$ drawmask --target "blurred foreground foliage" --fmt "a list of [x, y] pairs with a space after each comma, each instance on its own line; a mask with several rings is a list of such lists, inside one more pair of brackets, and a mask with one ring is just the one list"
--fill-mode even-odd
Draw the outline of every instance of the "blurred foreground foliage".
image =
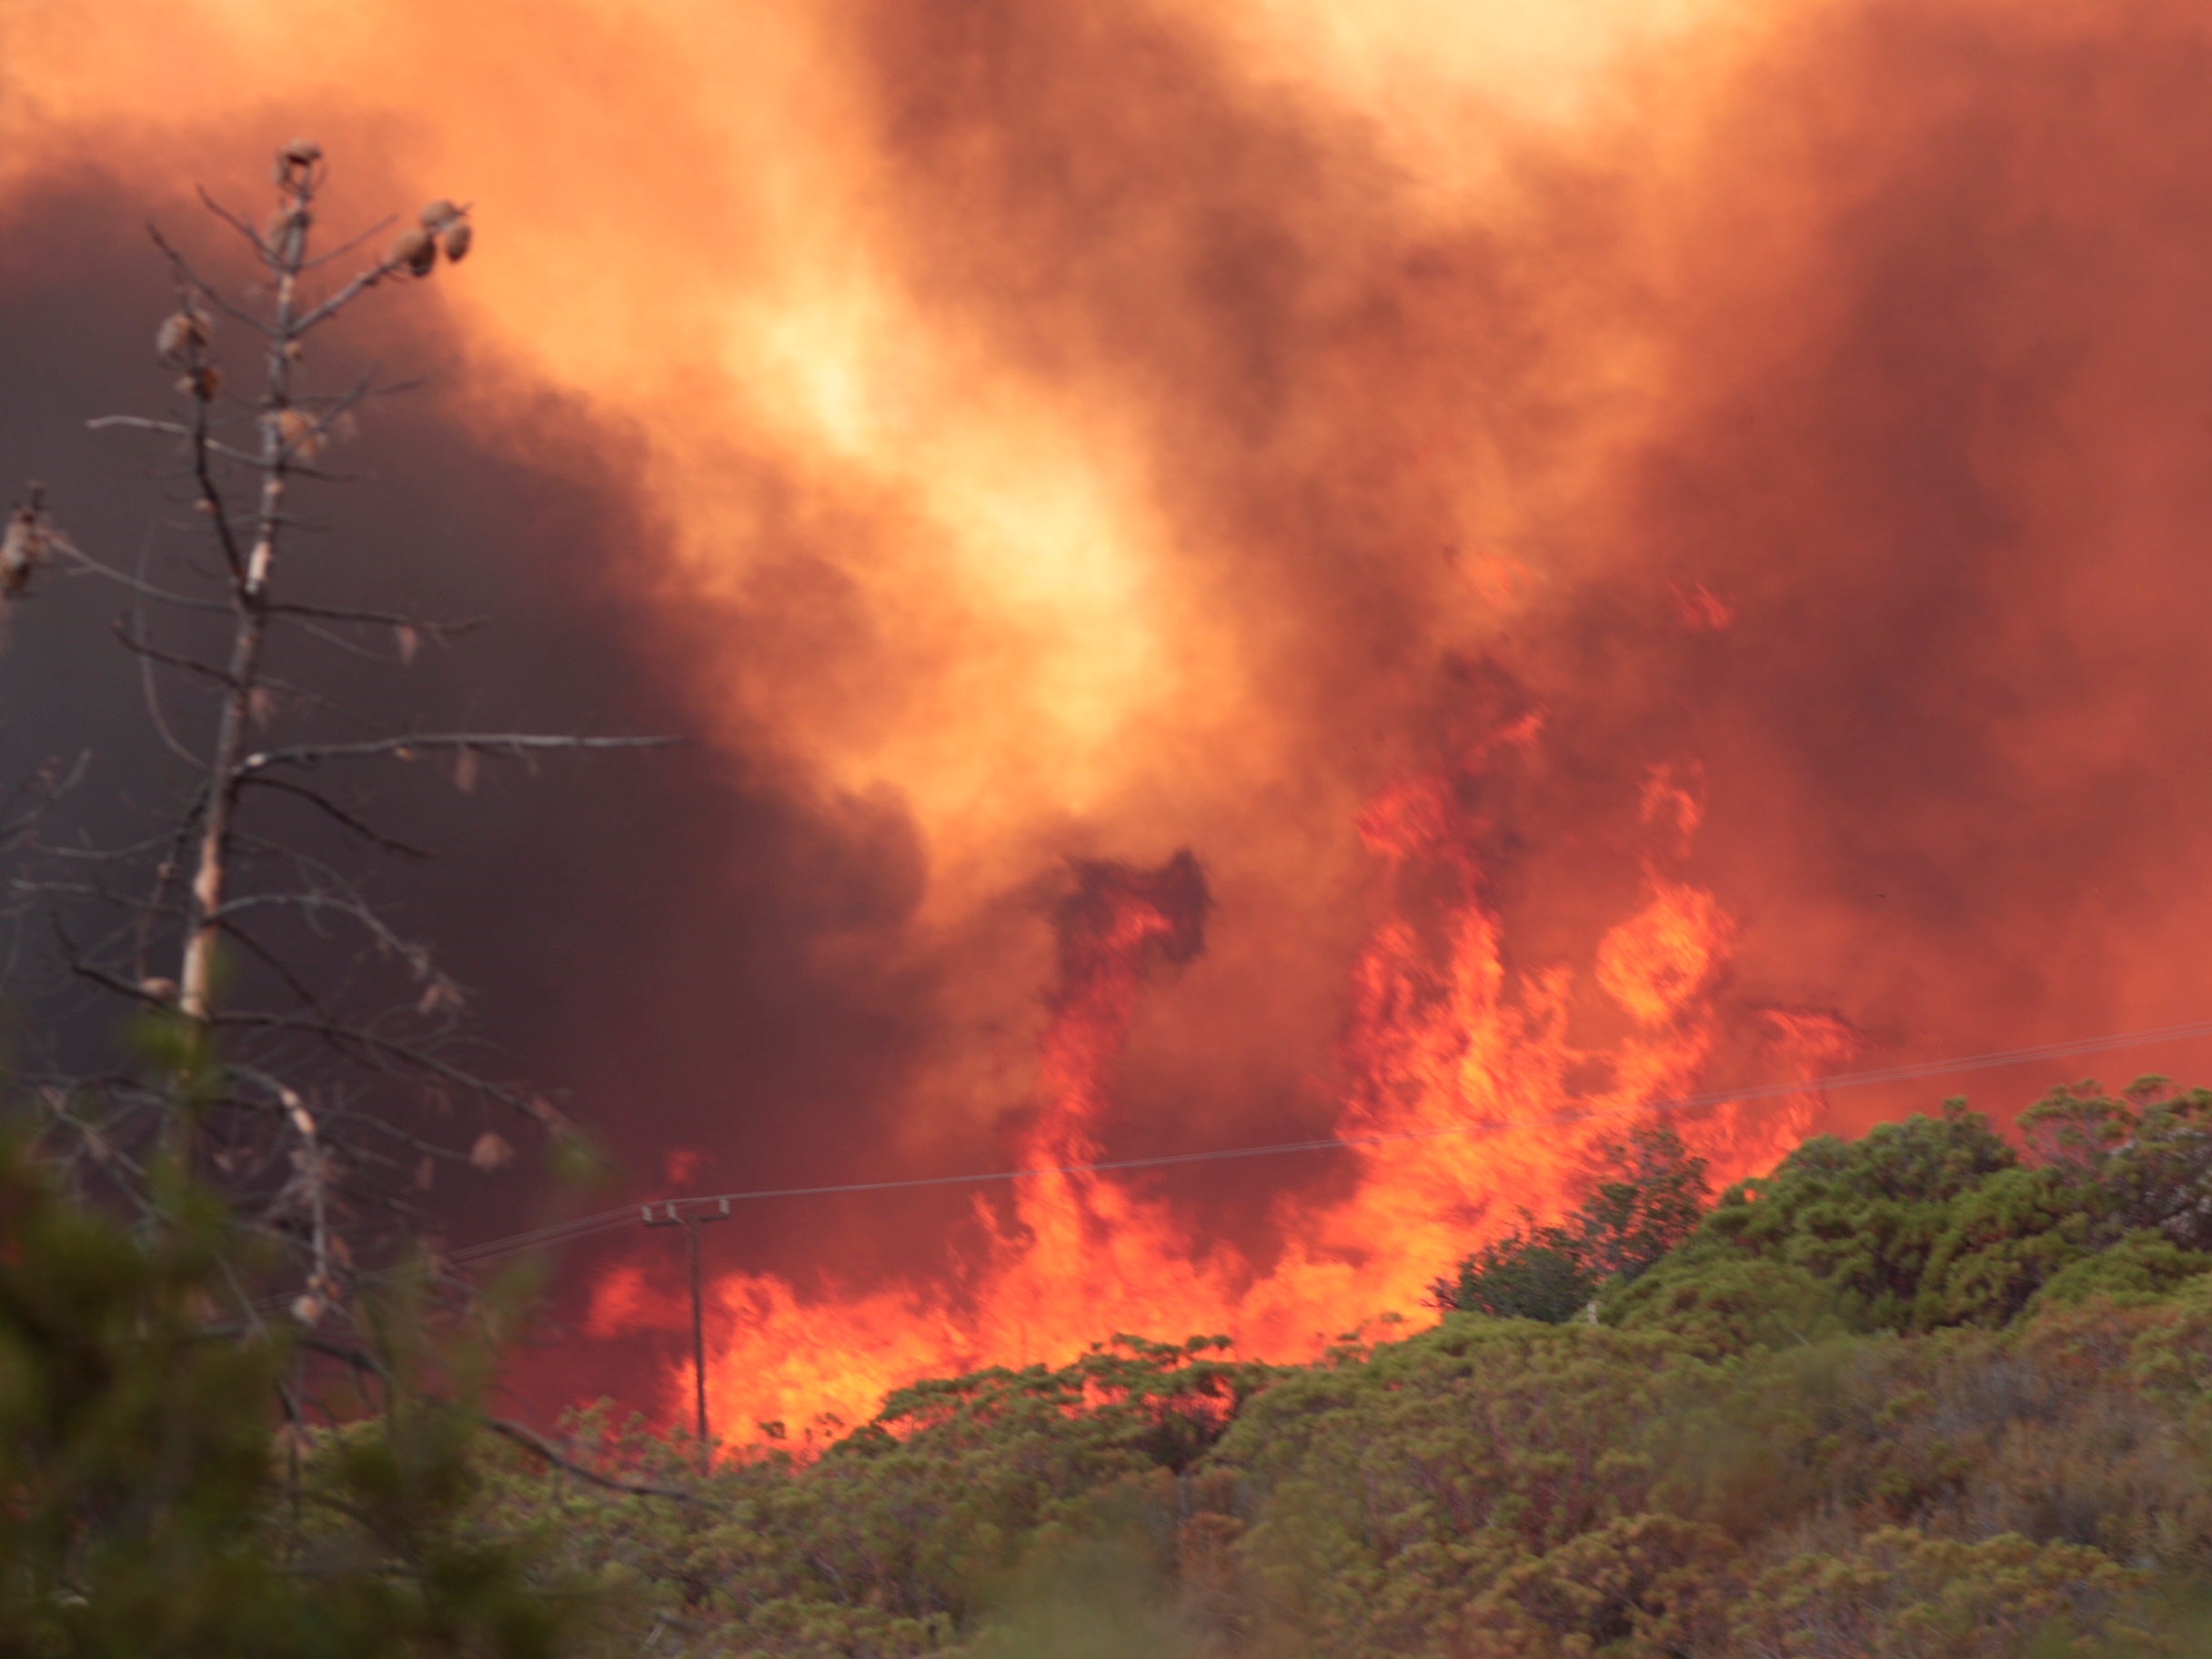
[[[819, 1443], [766, 1440], [698, 1475], [698, 1447], [595, 1407], [567, 1425], [581, 1470], [527, 1459], [429, 1409], [317, 1433], [303, 1450], [304, 1536], [289, 1520], [283, 1440], [260, 1403], [288, 1359], [281, 1347], [194, 1342], [189, 1236], [152, 1253], [9, 1186], [0, 1283], [0, 1654], [157, 1652], [752, 1654], [849, 1659], [1379, 1659], [1426, 1655], [1738, 1659], [2035, 1659], [2212, 1650], [2212, 1101], [2148, 1082], [2115, 1098], [2086, 1086], [2053, 1095], [2022, 1119], [2023, 1153], [1959, 1103], [1848, 1142], [1825, 1137], [1689, 1218], [1679, 1202], [1703, 1178], [1662, 1136], [1640, 1136], [1566, 1222], [1523, 1229], [1441, 1282], [1451, 1290], [1518, 1282], [1515, 1249], [1553, 1251], [1582, 1277], [1533, 1318], [1462, 1310], [1407, 1340], [1347, 1343], [1310, 1367], [1239, 1362], [1212, 1339], [1168, 1345], [1117, 1337], [1067, 1367], [992, 1371], [905, 1389], [871, 1423]], [[686, 1502], [610, 1493], [588, 1475], [687, 1487]], [[25, 1268], [40, 1252], [78, 1262], [68, 1287]], [[161, 1631], [223, 1630], [225, 1642], [144, 1638]]]
[[443, 1332], [405, 1274], [359, 1308], [366, 1342], [321, 1344], [367, 1374], [344, 1407], [344, 1427], [312, 1429], [305, 1364], [321, 1340], [280, 1322], [229, 1322], [218, 1312], [251, 1262], [218, 1202], [160, 1166], [150, 1172], [148, 1219], [132, 1228], [66, 1194], [23, 1142], [0, 1138], [0, 1659], [367, 1659], [374, 1654], [533, 1659], [575, 1650], [598, 1629], [598, 1601], [535, 1560], [530, 1528], [485, 1528], [488, 1459], [480, 1420], [465, 1403], [488, 1378], [497, 1343]]

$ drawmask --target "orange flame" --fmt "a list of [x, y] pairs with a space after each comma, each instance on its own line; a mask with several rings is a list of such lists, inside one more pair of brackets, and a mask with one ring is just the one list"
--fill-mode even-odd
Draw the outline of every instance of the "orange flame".
[[[1567, 1031], [1579, 975], [1563, 963], [1518, 976], [1504, 966], [1501, 919], [1484, 901], [1472, 821], [1447, 779], [1435, 776], [1391, 789], [1362, 818], [1362, 835], [1390, 866], [1443, 869], [1460, 884], [1434, 947], [1406, 914], [1379, 924], [1355, 965], [1338, 1133], [1351, 1141], [1357, 1178], [1341, 1197], [1275, 1206], [1280, 1253], [1263, 1264], [1225, 1242], [1202, 1248], [1183, 1217], [1111, 1172], [1069, 1167], [1093, 1161], [1141, 988], [1153, 964], [1188, 960], [1200, 950], [1208, 900], [1196, 860], [1186, 851], [1154, 871], [1088, 864], [1057, 915], [1061, 960], [1037, 1065], [1040, 1113], [1022, 1147], [1023, 1180], [1007, 1209], [975, 1202], [984, 1251], [964, 1273], [859, 1293], [806, 1297], [772, 1275], [733, 1273], [715, 1284], [719, 1337], [709, 1371], [714, 1414], [742, 1438], [749, 1425], [860, 1422], [902, 1382], [984, 1366], [1068, 1362], [1115, 1331], [1170, 1339], [1222, 1333], [1251, 1358], [1301, 1360], [1380, 1320], [1420, 1320], [1429, 1282], [1526, 1211], [1550, 1218], [1576, 1202], [1590, 1171], [1646, 1107], [1690, 1092], [1713, 1060], [1734, 926], [1708, 891], [1652, 872], [1642, 907], [1604, 934], [1588, 978], [1629, 1020], [1628, 1032], [1602, 1052], [1580, 1047]], [[1805, 1132], [1818, 1101], [1805, 1095], [1684, 1115], [1679, 1126], [1720, 1183], [1765, 1170]], [[1851, 1051], [1852, 1035], [1832, 1018], [1766, 1010], [1772, 1061], [1795, 1076], [1818, 1071]], [[1652, 799], [1683, 839], [1695, 827], [1686, 793], [1662, 779]], [[1503, 727], [1483, 749], [1531, 744], [1541, 722], [1530, 715]], [[638, 1308], [637, 1284], [617, 1276], [600, 1305]], [[1595, 1069], [1609, 1079], [1596, 1089], [1576, 1084]]]

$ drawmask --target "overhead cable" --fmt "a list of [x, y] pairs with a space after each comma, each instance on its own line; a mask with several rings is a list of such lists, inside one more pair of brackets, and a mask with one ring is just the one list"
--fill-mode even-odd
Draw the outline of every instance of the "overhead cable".
[[1148, 1156], [988, 1171], [749, 1190], [629, 1205], [450, 1252], [452, 1262], [473, 1264], [533, 1249], [571, 1242], [635, 1223], [641, 1209], [669, 1212], [744, 1202], [990, 1184], [1049, 1177], [1121, 1172], [1316, 1152], [1352, 1151], [1473, 1134], [1483, 1135], [1618, 1117], [1681, 1111], [1892, 1083], [2212, 1036], [2212, 1018], [2164, 1026], [1795, 1081], [1719, 1090], [1659, 1101], [1590, 1106], [1514, 1119], [1467, 1120], [1388, 1133], [1331, 1136]]

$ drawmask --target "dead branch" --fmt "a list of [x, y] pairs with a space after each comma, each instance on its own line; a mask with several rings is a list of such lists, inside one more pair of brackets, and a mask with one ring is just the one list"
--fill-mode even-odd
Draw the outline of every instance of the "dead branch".
[[462, 1091], [498, 1102], [529, 1117], [542, 1128], [556, 1131], [567, 1129], [567, 1120], [541, 1099], [456, 1066], [418, 1045], [387, 1037], [359, 1026], [264, 1010], [218, 1011], [209, 1021], [218, 1029], [291, 1032], [318, 1037], [338, 1051], [355, 1050], [370, 1058], [448, 1083]]
[[356, 235], [322, 254], [307, 260], [303, 265], [303, 270], [317, 269], [347, 257], [392, 227], [399, 220], [397, 215], [387, 215]]
[[432, 971], [432, 955], [427, 946], [406, 939], [391, 930], [371, 906], [338, 894], [310, 892], [254, 894], [230, 900], [216, 913], [218, 919], [227, 921], [246, 910], [274, 908], [316, 914], [330, 913], [356, 922], [379, 949], [400, 960], [418, 982]]
[[360, 741], [300, 745], [260, 752], [246, 757], [240, 767], [241, 778], [278, 766], [313, 767], [333, 760], [388, 756], [405, 758], [416, 751], [462, 750], [518, 759], [534, 752], [629, 749], [668, 747], [683, 741], [677, 736], [608, 737], [498, 732], [420, 734]]
[[411, 860], [424, 860], [431, 856], [427, 850], [386, 834], [310, 788], [277, 777], [254, 776], [244, 780], [248, 786], [303, 799], [350, 833], [384, 852]]
[[303, 315], [293, 326], [292, 337], [300, 338], [337, 316], [369, 289], [409, 268], [407, 259], [388, 257], [359, 273], [327, 299]]
[[223, 670], [196, 659], [169, 653], [136, 638], [131, 632], [125, 618], [117, 618], [111, 620], [111, 630], [126, 649], [147, 662], [156, 663], [211, 680], [225, 689], [233, 689], [234, 683]]
[[75, 565], [88, 574], [96, 575], [123, 586], [144, 598], [179, 608], [217, 614], [231, 614], [230, 605], [164, 589], [129, 573], [107, 565], [75, 548], [64, 546], [61, 550]]
[[659, 1497], [689, 1502], [701, 1502], [699, 1494], [691, 1489], [629, 1481], [604, 1474], [563, 1454], [535, 1432], [506, 1419], [483, 1418], [483, 1426], [518, 1443], [546, 1462], [601, 1488], [634, 1495]]
[[479, 618], [450, 622], [424, 619], [399, 613], [287, 602], [272, 602], [268, 608], [271, 616], [288, 616], [413, 631], [426, 637], [456, 637], [478, 630], [488, 625], [488, 619]]
[[[263, 319], [231, 302], [219, 287], [202, 277], [186, 256], [168, 242], [158, 226], [149, 223], [146, 229], [168, 263], [180, 284], [229, 319], [259, 332], [266, 332]], [[266, 258], [266, 251], [256, 234], [230, 214], [202, 189], [200, 198], [212, 213], [240, 231]]]
[[[99, 431], [122, 429], [146, 431], [192, 440], [196, 435], [195, 427], [189, 424], [167, 418], [131, 416], [104, 416], [90, 419], [85, 424], [87, 430]], [[256, 467], [262, 465], [262, 457], [211, 438], [205, 445], [210, 455], [242, 465]]]

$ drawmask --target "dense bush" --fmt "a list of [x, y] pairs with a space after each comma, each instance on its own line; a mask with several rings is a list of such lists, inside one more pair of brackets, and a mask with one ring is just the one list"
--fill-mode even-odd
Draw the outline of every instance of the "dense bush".
[[[498, 1522], [508, 1526], [542, 1518], [563, 1568], [612, 1585], [649, 1590], [649, 1620], [672, 1632], [700, 1626], [743, 1636], [739, 1650], [793, 1655], [936, 1653], [1017, 1597], [1042, 1558], [1133, 1515], [1152, 1525], [1175, 1503], [1179, 1474], [1198, 1465], [1267, 1372], [1219, 1357], [1220, 1338], [1170, 1346], [1117, 1337], [1067, 1368], [989, 1372], [901, 1390], [876, 1420], [810, 1458], [771, 1446], [721, 1464], [694, 1506], [646, 1498], [617, 1499], [556, 1471], [515, 1475], [499, 1493]], [[570, 1423], [570, 1440], [600, 1447], [607, 1470], [664, 1478], [680, 1473], [689, 1458], [636, 1423], [614, 1431], [598, 1410]]]
[[[904, 1390], [875, 1421], [825, 1446], [757, 1446], [698, 1476], [696, 1447], [591, 1410], [569, 1425], [587, 1457], [575, 1472], [469, 1442], [446, 1413], [320, 1436], [302, 1485], [322, 1519], [291, 1527], [262, 1408], [281, 1350], [192, 1342], [190, 1240], [160, 1255], [10, 1188], [0, 1274], [0, 1654], [608, 1652], [854, 1659], [1352, 1659], [1603, 1655], [1619, 1659], [2018, 1659], [2203, 1651], [2212, 1582], [2212, 1252], [2205, 1248], [2207, 1097], [2147, 1087], [2114, 1098], [2086, 1088], [2051, 1097], [2023, 1120], [2023, 1153], [1961, 1106], [1845, 1141], [1822, 1137], [1697, 1215], [1703, 1172], [1664, 1136], [1645, 1135], [1563, 1223], [1600, 1321], [1500, 1317], [1515, 1257], [1478, 1258], [1450, 1282], [1479, 1291], [1433, 1330], [1282, 1369], [1237, 1362], [1212, 1339], [1167, 1346], [1118, 1337], [1067, 1368], [990, 1372]], [[682, 1499], [611, 1493], [593, 1476], [684, 1487]], [[76, 1263], [56, 1278], [19, 1270], [32, 1256]]]
[[[1703, 1213], [1703, 1170], [1663, 1131], [1639, 1135], [1574, 1214], [1471, 1259], [1437, 1290], [1453, 1307], [1438, 1329], [1297, 1368], [1234, 1365], [1208, 1345], [1109, 1344], [1066, 1370], [992, 1372], [907, 1390], [879, 1420], [813, 1458], [758, 1452], [720, 1471], [699, 1515], [531, 1474], [502, 1494], [518, 1511], [555, 1505], [565, 1565], [643, 1594], [654, 1652], [702, 1654], [1355, 1659], [1407, 1655], [1986, 1656], [2177, 1651], [2180, 1597], [2212, 1580], [2212, 1256], [2201, 1245], [2205, 1099], [2147, 1087], [2123, 1097], [2065, 1091], [2024, 1120], [2027, 1157], [1958, 1105], [1847, 1142], [1823, 1137]], [[591, 1418], [611, 1469], [675, 1468], [681, 1453]]]
[[1704, 1161], [1691, 1156], [1674, 1130], [1660, 1124], [1637, 1127], [1616, 1165], [1601, 1174], [1584, 1205], [1559, 1223], [1540, 1224], [1524, 1211], [1518, 1227], [1461, 1262], [1455, 1275], [1433, 1282], [1430, 1303], [1441, 1311], [1477, 1312], [1561, 1323], [1584, 1311], [1602, 1286], [1637, 1278], [1696, 1231], [1710, 1196]]
[[[1204, 1362], [1173, 1349], [1104, 1353], [1063, 1372], [999, 1373], [927, 1392], [940, 1408], [853, 1437], [809, 1464], [778, 1453], [722, 1470], [699, 1512], [591, 1492], [542, 1473], [516, 1477], [501, 1502], [550, 1514], [564, 1565], [643, 1595], [638, 1636], [664, 1653], [835, 1655], [1082, 1654], [1342, 1659], [1407, 1655], [1958, 1655], [1962, 1659], [2113, 1652], [2159, 1634], [2166, 1601], [2212, 1566], [2211, 1275], [2153, 1302], [2046, 1307], [2011, 1326], [1786, 1342], [1714, 1358], [1671, 1332], [1454, 1315], [1434, 1331], [1320, 1366], [1214, 1373], [1226, 1391], [1177, 1382]], [[649, 1467], [658, 1442], [608, 1437], [612, 1466]], [[1087, 1387], [1104, 1363], [1137, 1386], [1119, 1400]], [[1188, 1413], [1189, 1428], [1159, 1435], [1160, 1416]]]
[[272, 1328], [230, 1330], [215, 1322], [216, 1294], [241, 1263], [235, 1238], [209, 1197], [157, 1171], [149, 1191], [158, 1208], [135, 1231], [65, 1196], [21, 1146], [0, 1139], [0, 1659], [364, 1659], [432, 1654], [528, 1659], [583, 1651], [597, 1630], [580, 1588], [535, 1566], [526, 1533], [490, 1534], [476, 1513], [486, 1452], [474, 1416], [411, 1391], [394, 1341], [361, 1356], [384, 1371], [378, 1413], [342, 1433], [295, 1431], [279, 1407], [278, 1382], [296, 1376], [297, 1341]]
[[1622, 1325], [1667, 1328], [1693, 1335], [1710, 1352], [1826, 1332], [1928, 1331], [1954, 1325], [2003, 1326], [2042, 1301], [2157, 1294], [2212, 1267], [2212, 1093], [2173, 1093], [2151, 1078], [2116, 1099], [2087, 1084], [2054, 1092], [2022, 1118], [2030, 1162], [1960, 1101], [1948, 1103], [1941, 1116], [1880, 1126], [1855, 1142], [1824, 1135], [1804, 1144], [1768, 1178], [1731, 1188], [1690, 1237], [1647, 1274], [1615, 1277], [1604, 1290], [1604, 1316]]

